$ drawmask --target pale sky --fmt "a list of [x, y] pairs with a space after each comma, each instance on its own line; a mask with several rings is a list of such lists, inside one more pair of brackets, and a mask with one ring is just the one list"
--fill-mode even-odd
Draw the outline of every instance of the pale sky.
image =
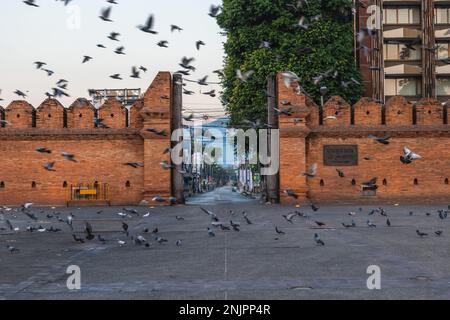
[[[19, 98], [13, 92], [18, 89], [28, 94], [27, 100], [36, 108], [45, 98], [44, 93], [50, 90], [59, 79], [63, 78], [69, 81], [69, 91], [71, 98], [59, 99], [66, 108], [78, 97], [88, 97], [87, 89], [120, 88], [140, 88], [145, 91], [158, 71], [178, 71], [182, 56], [195, 57], [194, 65], [198, 70], [188, 78], [197, 80], [209, 74], [208, 81], [217, 82], [219, 78], [211, 71], [223, 68], [223, 42], [227, 39], [219, 34], [220, 30], [215, 20], [208, 15], [210, 5], [222, 3], [218, 0], [117, 0], [118, 5], [113, 5], [111, 18], [115, 22], [103, 22], [99, 17], [101, 9], [111, 5], [104, 0], [73, 0], [68, 7], [54, 0], [37, 0], [38, 8], [27, 6], [20, 0], [2, 0], [0, 4], [0, 87], [2, 91], [0, 105], [6, 107], [11, 101]], [[196, 110], [205, 108], [216, 109], [221, 107], [219, 99], [197, 94], [193, 96], [184, 96], [184, 106]], [[137, 29], [137, 25], [145, 23], [150, 13], [155, 15], [154, 29], [160, 33], [156, 35], [147, 34]], [[150, 72], [141, 75], [142, 79], [130, 79], [131, 66], [146, 66]], [[44, 61], [55, 74], [49, 78], [43, 70], [37, 70], [32, 63], [36, 61]], [[220, 86], [201, 87], [196, 84], [189, 84], [187, 88], [198, 93], [200, 90], [207, 91], [211, 89], [221, 90]], [[119, 44], [106, 38], [112, 31], [121, 33]], [[118, 46], [125, 46], [126, 56], [119, 56], [113, 52]], [[170, 28], [171, 23], [180, 26], [184, 31], [171, 33]], [[160, 48], [155, 44], [161, 40], [168, 40], [169, 48]], [[195, 47], [196, 40], [203, 40], [206, 44], [199, 52]], [[124, 81], [111, 80], [109, 76], [120, 72]], [[70, 28], [71, 23], [77, 20], [79, 11], [80, 28]], [[85, 64], [81, 63], [84, 55], [93, 56], [93, 60]], [[97, 43], [103, 43], [108, 49], [96, 48]]]

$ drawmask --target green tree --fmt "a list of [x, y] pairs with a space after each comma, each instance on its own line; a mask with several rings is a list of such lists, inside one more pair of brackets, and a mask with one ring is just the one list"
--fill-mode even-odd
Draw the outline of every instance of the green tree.
[[[224, 72], [222, 101], [227, 108], [233, 124], [239, 124], [245, 119], [267, 121], [267, 100], [265, 92], [268, 75], [290, 70], [300, 77], [302, 86], [313, 100], [320, 101], [320, 86], [326, 86], [329, 90], [328, 96], [339, 95], [351, 103], [360, 99], [363, 89], [362, 85], [352, 81], [348, 86], [342, 86], [342, 81], [347, 82], [353, 78], [360, 83], [361, 76], [354, 62], [353, 47], [354, 43], [352, 11], [352, 0], [310, 0], [306, 1], [288, 0], [224, 0], [222, 10], [217, 19], [219, 25], [227, 36], [227, 40], [224, 46], [225, 51]], [[241, 82], [235, 74], [238, 69], [245, 72], [253, 69], [254, 73], [247, 82]], [[324, 74], [323, 80], [315, 84], [313, 78]], [[299, 26], [301, 17], [307, 28]], [[270, 47], [263, 46], [263, 42], [268, 42]]]

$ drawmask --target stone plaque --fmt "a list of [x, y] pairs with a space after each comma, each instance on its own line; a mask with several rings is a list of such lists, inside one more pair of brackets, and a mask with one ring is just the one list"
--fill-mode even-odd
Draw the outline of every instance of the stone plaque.
[[324, 145], [324, 166], [358, 166], [358, 145]]

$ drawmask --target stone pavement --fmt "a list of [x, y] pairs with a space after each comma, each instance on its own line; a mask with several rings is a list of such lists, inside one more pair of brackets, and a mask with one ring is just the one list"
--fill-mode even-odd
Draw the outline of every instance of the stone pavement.
[[217, 205], [227, 203], [233, 203], [237, 204], [237, 203], [241, 204], [246, 203], [256, 202], [255, 199], [250, 199], [252, 198], [245, 197], [240, 194], [236, 192], [232, 192], [232, 189], [229, 187], [225, 187], [221, 188], [218, 188], [211, 192], [199, 194], [197, 194], [192, 197], [187, 199], [187, 205]]
[[[281, 216], [297, 209], [291, 207], [262, 205], [257, 200], [241, 199], [236, 203], [238, 195], [225, 188], [193, 199], [218, 215], [221, 221], [228, 223], [230, 219], [241, 224], [240, 232], [224, 231], [214, 227], [215, 237], [208, 237], [207, 227], [211, 227], [211, 218], [194, 205], [165, 208], [136, 208], [141, 215], [123, 220], [130, 226], [130, 235], [142, 235], [151, 242], [150, 248], [135, 245], [122, 231], [122, 219], [117, 213], [124, 212], [123, 208], [108, 207], [98, 214], [99, 208], [45, 208], [42, 214], [39, 207], [32, 210], [41, 220], [31, 225], [48, 228], [52, 226], [62, 229], [60, 233], [31, 233], [24, 231], [31, 222], [24, 214], [12, 211], [5, 212], [5, 218], [10, 219], [14, 227], [21, 228], [18, 232], [0, 231], [0, 299], [412, 299], [450, 299], [450, 289], [449, 220], [441, 220], [436, 211], [447, 206], [385, 206], [392, 226], [386, 226], [386, 218], [378, 214], [367, 216], [374, 207], [360, 207], [325, 206], [315, 213], [307, 206], [299, 209], [309, 217], [295, 217], [292, 225]], [[92, 224], [95, 234], [101, 234], [108, 242], [103, 244], [96, 240], [80, 244], [75, 242], [67, 225], [45, 217], [51, 212], [60, 212], [60, 217], [65, 219], [71, 211], [75, 216], [74, 227], [79, 237], [83, 236], [83, 225], [86, 220]], [[69, 291], [66, 286], [66, 270], [71, 264], [81, 267], [81, 290]], [[381, 267], [381, 290], [368, 290], [366, 284], [369, 275], [365, 272], [370, 264]], [[157, 244], [151, 230], [159, 228], [158, 236], [168, 240], [165, 244]], [[325, 243], [325, 247], [317, 246], [313, 239], [317, 232]], [[353, 218], [358, 227], [346, 229], [340, 223], [350, 223]], [[247, 224], [240, 213], [246, 209], [252, 224]], [[20, 249], [19, 253], [9, 254], [7, 244]], [[416, 235], [416, 227], [430, 235], [423, 238]], [[377, 228], [368, 228], [365, 222], [369, 219], [376, 224]], [[318, 228], [314, 221], [326, 222], [325, 228]], [[279, 236], [275, 231], [276, 226], [287, 234]], [[441, 238], [434, 235], [436, 230], [444, 230]], [[127, 241], [124, 247], [119, 246], [118, 240]], [[176, 240], [183, 240], [180, 247], [175, 246]], [[0, 228], [7, 228], [4, 221], [0, 221]], [[356, 212], [356, 216], [348, 216], [349, 211]], [[184, 220], [177, 220], [175, 216], [182, 216]]]

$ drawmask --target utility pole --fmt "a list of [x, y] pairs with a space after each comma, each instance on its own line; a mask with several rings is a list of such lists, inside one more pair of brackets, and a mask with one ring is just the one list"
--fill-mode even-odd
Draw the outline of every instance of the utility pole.
[[[182, 76], [179, 74], [175, 74], [173, 77], [173, 86], [172, 109], [172, 130], [182, 129], [182, 94], [183, 90], [182, 85]], [[171, 177], [172, 181], [172, 194], [177, 200], [179, 204], [185, 204], [184, 187], [184, 177], [181, 173], [183, 164], [179, 164], [172, 168], [172, 173]], [[181, 141], [174, 141], [176, 142], [171, 142], [172, 148], [176, 146]]]

